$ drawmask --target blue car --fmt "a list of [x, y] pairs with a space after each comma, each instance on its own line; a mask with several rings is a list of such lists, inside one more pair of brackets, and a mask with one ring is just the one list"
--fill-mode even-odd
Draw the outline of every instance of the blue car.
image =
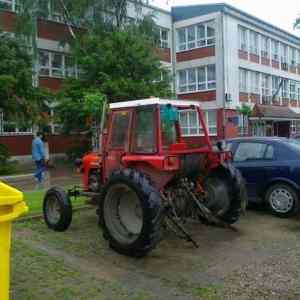
[[249, 137], [245, 138], [238, 138], [226, 140], [227, 145], [233, 154], [233, 163], [241, 172], [246, 182], [249, 203], [253, 202], [266, 204], [273, 214], [280, 217], [289, 217], [294, 215], [299, 212], [300, 206], [300, 144], [291, 139], [274, 137]]

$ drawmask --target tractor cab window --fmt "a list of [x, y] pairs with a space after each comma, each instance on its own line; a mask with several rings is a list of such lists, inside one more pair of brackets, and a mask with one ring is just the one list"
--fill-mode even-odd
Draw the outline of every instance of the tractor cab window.
[[175, 144], [177, 141], [177, 135], [176, 122], [178, 122], [178, 109], [167, 105], [162, 105], [160, 108], [161, 127], [162, 139], [162, 144], [163, 148], [167, 149], [170, 145]]
[[116, 148], [121, 149], [119, 148], [125, 149], [126, 147], [128, 134], [128, 130], [130, 117], [130, 112], [128, 111], [122, 111], [118, 112], [114, 112], [112, 118], [112, 127], [111, 140], [110, 144], [111, 148], [116, 149]]
[[156, 111], [154, 107], [143, 107], [145, 108], [140, 108], [136, 110], [133, 129], [133, 139], [132, 143], [133, 147], [132, 151], [136, 153], [154, 153], [157, 151], [156, 138], [156, 127], [155, 122], [156, 118], [155, 115], [155, 111]]

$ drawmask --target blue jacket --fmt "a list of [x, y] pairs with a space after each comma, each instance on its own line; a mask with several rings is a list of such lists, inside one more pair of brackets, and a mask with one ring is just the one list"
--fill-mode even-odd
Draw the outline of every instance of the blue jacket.
[[44, 144], [43, 143], [40, 137], [35, 137], [32, 143], [32, 157], [34, 161], [38, 161], [45, 158]]

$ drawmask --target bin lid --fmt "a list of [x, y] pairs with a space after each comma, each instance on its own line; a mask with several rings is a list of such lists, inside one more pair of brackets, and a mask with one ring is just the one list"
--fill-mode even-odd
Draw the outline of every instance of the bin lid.
[[16, 189], [1, 182], [0, 183], [0, 206], [13, 205], [19, 202], [23, 201], [23, 193]]

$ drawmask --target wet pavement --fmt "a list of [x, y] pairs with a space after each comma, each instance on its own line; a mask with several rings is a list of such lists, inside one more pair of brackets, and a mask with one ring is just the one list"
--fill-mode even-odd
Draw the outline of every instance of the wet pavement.
[[2, 181], [22, 191], [30, 191], [43, 189], [47, 189], [53, 186], [59, 186], [63, 187], [75, 185], [79, 185], [81, 182], [80, 178], [80, 174], [76, 173], [75, 169], [69, 166], [63, 165], [50, 169], [45, 172], [45, 176], [43, 184], [38, 184], [36, 180], [32, 174], [28, 174], [13, 176], [3, 179]]

